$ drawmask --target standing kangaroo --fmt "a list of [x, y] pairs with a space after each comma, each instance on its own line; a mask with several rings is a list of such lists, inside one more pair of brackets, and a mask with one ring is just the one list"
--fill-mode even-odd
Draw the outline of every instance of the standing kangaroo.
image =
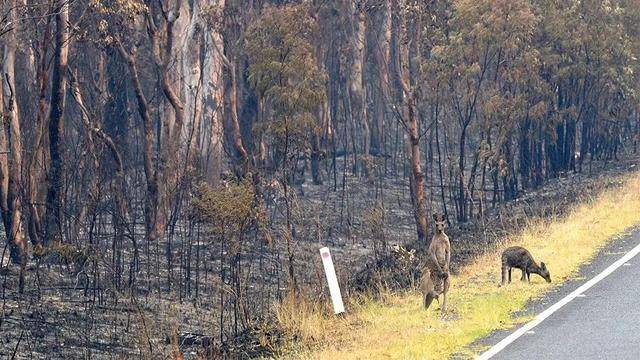
[[508, 274], [508, 281], [511, 282], [511, 269], [515, 267], [520, 269], [522, 273], [521, 281], [530, 281], [530, 274], [532, 273], [537, 274], [545, 279], [549, 284], [551, 280], [550, 274], [544, 262], [537, 264], [528, 250], [519, 246], [506, 248], [502, 254], [502, 285], [504, 285]]
[[434, 214], [433, 218], [435, 222], [435, 232], [428, 249], [427, 258], [427, 264], [420, 282], [420, 289], [423, 295], [424, 308], [428, 308], [433, 300], [438, 298], [439, 294], [443, 294], [443, 301], [440, 309], [445, 313], [447, 305], [447, 295], [450, 281], [449, 276], [450, 252], [450, 245], [449, 238], [444, 232], [446, 222], [443, 215]]

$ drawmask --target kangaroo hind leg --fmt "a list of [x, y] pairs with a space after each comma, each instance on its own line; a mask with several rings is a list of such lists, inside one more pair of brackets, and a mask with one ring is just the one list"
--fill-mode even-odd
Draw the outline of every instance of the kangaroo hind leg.
[[437, 300], [437, 296], [434, 297], [432, 292], [430, 292], [424, 295], [424, 297], [423, 302], [425, 310], [429, 308], [435, 297]]
[[443, 298], [443, 302], [441, 306], [442, 312], [445, 312], [447, 308], [448, 298], [448, 293], [450, 282], [449, 278], [446, 278], [444, 281]]
[[506, 283], [507, 279], [507, 266], [503, 265], [502, 264], [501, 273], [501, 285], [504, 285]]

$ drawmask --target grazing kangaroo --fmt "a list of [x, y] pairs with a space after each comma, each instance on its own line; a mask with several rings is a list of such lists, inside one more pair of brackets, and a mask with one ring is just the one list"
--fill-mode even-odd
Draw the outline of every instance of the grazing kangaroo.
[[515, 267], [522, 271], [521, 281], [530, 281], [530, 274], [532, 273], [537, 274], [545, 279], [549, 284], [551, 280], [550, 274], [544, 262], [537, 264], [528, 250], [519, 246], [506, 248], [502, 254], [502, 285], [505, 285], [507, 274], [508, 272], [508, 281], [511, 282], [511, 269]]
[[441, 307], [442, 312], [446, 311], [447, 303], [447, 295], [449, 287], [450, 241], [448, 237], [444, 232], [446, 221], [443, 215], [434, 214], [433, 218], [435, 222], [435, 232], [430, 244], [428, 251], [427, 265], [421, 278], [420, 289], [423, 295], [424, 307], [428, 308], [433, 299], [437, 299], [440, 294], [443, 294], [443, 301]]

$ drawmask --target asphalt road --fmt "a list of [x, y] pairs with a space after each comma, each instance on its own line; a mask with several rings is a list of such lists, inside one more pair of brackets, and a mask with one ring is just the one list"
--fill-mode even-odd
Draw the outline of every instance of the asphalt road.
[[[579, 296], [562, 307], [531, 330], [520, 337], [494, 356], [493, 359], [640, 359], [640, 253]], [[623, 256], [626, 251], [640, 244], [640, 230], [635, 229], [631, 235], [616, 241], [598, 255], [593, 263], [586, 266], [581, 270], [584, 280], [574, 281], [560, 288], [541, 303], [532, 305], [529, 310], [536, 314], [563, 297]], [[502, 331], [480, 342], [486, 345], [493, 345], [510, 333]]]

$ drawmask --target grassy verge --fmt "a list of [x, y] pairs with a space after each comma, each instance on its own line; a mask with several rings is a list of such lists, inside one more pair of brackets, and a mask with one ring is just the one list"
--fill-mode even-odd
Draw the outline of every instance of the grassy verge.
[[[575, 207], [563, 218], [538, 221], [529, 225], [524, 231], [507, 239], [494, 251], [479, 257], [471, 264], [461, 269], [460, 274], [453, 277], [450, 293], [450, 311], [442, 317], [436, 305], [427, 311], [422, 310], [419, 293], [384, 294], [377, 300], [362, 298], [350, 300], [347, 306], [349, 314], [342, 318], [333, 317], [326, 307], [315, 304], [286, 301], [277, 309], [279, 321], [287, 333], [295, 335], [282, 352], [282, 358], [347, 359], [443, 359], [455, 354], [471, 357], [481, 349], [468, 349], [470, 343], [499, 329], [527, 319], [513, 317], [516, 311], [522, 309], [529, 300], [535, 299], [575, 274], [580, 265], [592, 258], [608, 241], [640, 221], [640, 172], [620, 178], [621, 186], [595, 195], [591, 200]], [[533, 274], [531, 284], [523, 284], [518, 281], [501, 289], [497, 286], [500, 280], [499, 257], [503, 248], [516, 244], [526, 246], [538, 261], [544, 261], [550, 269], [553, 283], [549, 284]], [[519, 280], [519, 273], [516, 269], [514, 277]]]

